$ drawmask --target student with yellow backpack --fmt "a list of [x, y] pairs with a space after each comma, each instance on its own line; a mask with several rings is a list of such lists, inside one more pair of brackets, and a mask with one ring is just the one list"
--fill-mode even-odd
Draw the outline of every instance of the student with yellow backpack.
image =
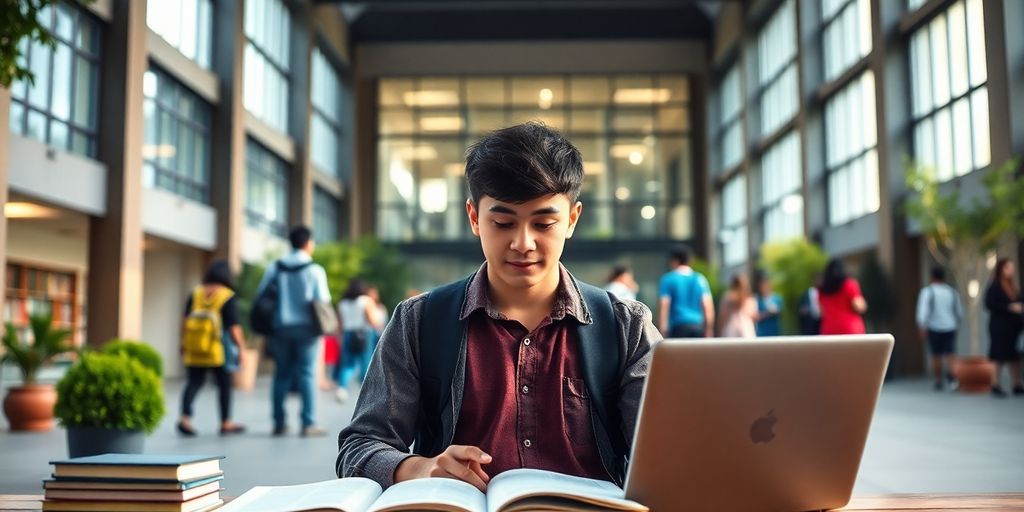
[[240, 364], [245, 344], [244, 334], [239, 324], [237, 304], [229, 264], [223, 260], [217, 260], [210, 265], [201, 284], [195, 288], [187, 301], [182, 325], [181, 352], [187, 372], [187, 381], [182, 397], [181, 416], [176, 429], [183, 435], [189, 437], [198, 435], [192, 424], [192, 404], [208, 373], [213, 373], [219, 390], [220, 434], [225, 435], [245, 432], [244, 426], [231, 420], [232, 374]]

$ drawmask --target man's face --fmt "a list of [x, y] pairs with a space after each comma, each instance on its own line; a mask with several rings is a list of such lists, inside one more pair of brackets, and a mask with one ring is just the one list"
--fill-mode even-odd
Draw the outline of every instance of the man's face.
[[565, 194], [553, 194], [518, 204], [499, 201], [489, 196], [483, 196], [477, 205], [469, 200], [466, 207], [473, 233], [479, 237], [488, 265], [488, 278], [500, 280], [504, 285], [514, 288], [527, 288], [537, 285], [546, 279], [557, 279], [558, 265], [566, 240], [571, 237], [582, 210], [582, 205], [579, 201], [573, 205]]

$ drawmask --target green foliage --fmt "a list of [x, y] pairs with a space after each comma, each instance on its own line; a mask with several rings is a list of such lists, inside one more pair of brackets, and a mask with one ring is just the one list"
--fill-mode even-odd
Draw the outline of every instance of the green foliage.
[[38, 371], [44, 366], [52, 362], [55, 357], [73, 349], [68, 340], [71, 334], [68, 329], [53, 329], [52, 315], [32, 315], [29, 319], [32, 336], [32, 341], [19, 339], [16, 329], [11, 322], [7, 322], [2, 342], [6, 351], [0, 360], [0, 362], [12, 362], [19, 368], [24, 384], [35, 384]]
[[933, 168], [910, 164], [907, 168], [906, 179], [908, 187], [918, 193], [907, 198], [905, 205], [906, 214], [919, 223], [923, 233], [936, 247], [950, 249], [958, 243], [968, 241], [982, 250], [995, 250], [1006, 235], [1024, 236], [1024, 180], [1019, 178], [1020, 159], [1013, 159], [998, 167], [990, 170], [983, 179], [988, 197], [977, 197], [966, 203], [962, 200], [958, 188], [950, 185], [944, 192]]
[[103, 346], [101, 352], [105, 354], [124, 354], [137, 360], [145, 366], [150, 369], [159, 377], [163, 377], [163, 365], [161, 355], [152, 347], [142, 342], [132, 340], [112, 339]]
[[717, 304], [722, 294], [725, 290], [726, 286], [719, 278], [719, 270], [717, 266], [699, 258], [693, 258], [690, 265], [695, 271], [705, 276], [708, 282], [715, 304]]
[[64, 427], [90, 427], [151, 432], [155, 429], [165, 412], [161, 380], [156, 373], [142, 363], [124, 353], [116, 354], [92, 353], [86, 352], [68, 371], [57, 385], [58, 399], [54, 409], [55, 416]]
[[236, 282], [236, 299], [240, 322], [246, 335], [246, 339], [249, 340], [252, 333], [249, 324], [249, 317], [259, 284], [266, 267], [256, 264], [244, 263], [241, 272], [237, 277]]
[[758, 266], [768, 273], [773, 282], [774, 290], [784, 299], [784, 309], [782, 315], [783, 332], [798, 332], [798, 312], [801, 295], [814, 283], [814, 277], [824, 269], [828, 256], [820, 247], [802, 238], [795, 239], [765, 244], [760, 249], [761, 256]]
[[337, 302], [345, 291], [351, 279], [358, 277], [378, 287], [383, 302], [391, 311], [404, 297], [410, 280], [408, 268], [403, 258], [394, 247], [383, 244], [373, 237], [365, 237], [355, 242], [341, 241], [318, 245], [313, 257], [316, 262], [325, 268], [331, 295]]
[[[0, 0], [0, 27], [4, 27], [0, 35], [0, 87], [9, 88], [14, 80], [24, 80], [34, 84], [34, 76], [30, 69], [24, 67], [20, 45], [21, 41], [26, 38], [53, 49], [56, 41], [41, 22], [40, 11], [59, 3], [59, 0]], [[71, 3], [91, 3], [91, 1], [71, 0]], [[48, 15], [48, 9], [41, 14]]]

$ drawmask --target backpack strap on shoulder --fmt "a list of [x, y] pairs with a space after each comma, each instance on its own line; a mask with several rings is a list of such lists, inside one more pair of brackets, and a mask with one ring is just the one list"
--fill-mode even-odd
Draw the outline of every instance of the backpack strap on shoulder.
[[417, 454], [429, 457], [435, 456], [441, 452], [447, 440], [443, 439], [445, 415], [445, 409], [450, 401], [454, 375], [466, 329], [465, 323], [459, 319], [466, 296], [466, 292], [473, 275], [464, 279], [438, 287], [427, 294], [418, 334], [420, 383], [421, 392], [418, 430], [414, 450]]
[[599, 442], [598, 447], [604, 461], [616, 461], [616, 467], [606, 469], [618, 473], [619, 478], [624, 477], [622, 462], [627, 455], [626, 441], [620, 429], [621, 415], [618, 409], [618, 398], [622, 364], [619, 348], [617, 321], [614, 314], [611, 297], [607, 291], [589, 284], [577, 281], [578, 287], [590, 313], [592, 322], [578, 326], [580, 353], [582, 357], [582, 368], [593, 406], [592, 417], [595, 432], [603, 432], [611, 442], [613, 453], [604, 453], [610, 448]]

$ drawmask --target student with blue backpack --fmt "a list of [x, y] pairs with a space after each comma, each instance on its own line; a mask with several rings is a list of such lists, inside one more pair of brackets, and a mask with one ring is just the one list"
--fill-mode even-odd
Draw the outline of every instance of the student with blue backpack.
[[581, 155], [569, 141], [541, 124], [529, 123], [498, 130], [478, 141], [468, 152], [465, 173], [471, 194], [465, 206], [473, 234], [479, 238], [486, 260], [473, 275], [400, 303], [381, 336], [349, 426], [340, 432], [336, 471], [339, 477], [360, 476], [372, 478], [383, 486], [415, 478], [444, 477], [466, 481], [483, 490], [496, 474], [515, 468], [537, 468], [610, 481], [622, 485], [642, 388], [649, 364], [652, 343], [661, 340], [645, 304], [619, 299], [598, 288], [579, 281], [559, 262], [566, 240], [572, 236], [584, 207], [578, 200], [584, 176]]

